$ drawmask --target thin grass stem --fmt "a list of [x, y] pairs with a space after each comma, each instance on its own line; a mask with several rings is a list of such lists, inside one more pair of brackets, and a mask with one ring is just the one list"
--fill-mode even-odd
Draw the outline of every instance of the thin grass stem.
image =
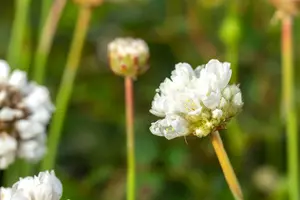
[[63, 10], [66, 4], [66, 0], [55, 0], [52, 6], [49, 14], [42, 29], [37, 49], [35, 54], [34, 63], [34, 67], [33, 78], [37, 83], [41, 84], [44, 82], [45, 70], [46, 65], [48, 58], [51, 46], [56, 29]]
[[22, 48], [24, 40], [26, 33], [26, 27], [28, 18], [29, 8], [31, 0], [15, 0], [15, 12], [12, 30], [11, 36], [8, 48], [7, 60], [10, 65], [12, 69], [14, 69], [18, 68], [23, 70], [27, 70], [28, 69], [23, 69], [21, 65], [21, 60]]
[[292, 16], [285, 16], [282, 20], [282, 81], [284, 113], [286, 117], [287, 146], [288, 172], [288, 184], [289, 196], [291, 200], [300, 200], [299, 191], [300, 186], [299, 183], [299, 171], [298, 158], [299, 160], [298, 151], [298, 137], [297, 116], [294, 99], [294, 80], [293, 53], [293, 49], [292, 26]]
[[78, 68], [82, 50], [84, 42], [86, 36], [91, 15], [91, 7], [82, 5], [80, 8], [76, 26], [72, 42], [70, 51], [68, 56], [65, 70], [63, 76], [61, 84], [59, 88], [56, 100], [56, 111], [53, 117], [49, 132], [48, 149], [48, 153], [44, 159], [41, 166], [42, 170], [53, 169], [55, 164], [57, 154], [57, 150], [61, 134], [62, 127], [66, 113], [68, 104], [72, 91], [76, 74]]

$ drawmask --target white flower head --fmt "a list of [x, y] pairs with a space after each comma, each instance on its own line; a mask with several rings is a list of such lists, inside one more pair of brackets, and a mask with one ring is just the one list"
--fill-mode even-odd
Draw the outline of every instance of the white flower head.
[[148, 68], [149, 50], [148, 46], [145, 41], [140, 39], [128, 38], [117, 38], [108, 44], [108, 53], [110, 65], [113, 72], [119, 75], [123, 76], [127, 76], [135, 78], [137, 76], [145, 72]]
[[39, 176], [20, 178], [20, 180], [13, 185], [11, 191], [11, 196], [10, 200], [58, 200], [61, 198], [63, 189], [60, 181], [55, 175], [54, 171], [48, 172], [50, 171], [44, 171], [46, 172], [41, 172], [37, 175]]
[[51, 117], [54, 107], [51, 102], [49, 92], [47, 88], [32, 82], [28, 82], [26, 73], [19, 70], [10, 71], [9, 66], [5, 60], [0, 60], [0, 138], [0, 169], [5, 169], [12, 163], [13, 163], [16, 157], [22, 158], [31, 161], [37, 161], [42, 158], [46, 150], [46, 136], [45, 138], [46, 127]]
[[201, 137], [205, 136], [214, 131], [223, 128], [229, 120], [240, 112], [243, 105], [242, 97], [240, 89], [237, 85], [228, 85], [231, 77], [232, 71], [230, 68], [230, 64], [226, 62], [222, 63], [217, 60], [210, 60], [206, 65], [202, 65], [193, 70], [189, 64], [185, 63], [180, 63], [175, 66], [175, 70], [171, 72], [171, 77], [166, 79], [157, 90], [150, 110], [152, 114], [163, 118], [151, 124], [150, 130], [153, 134], [166, 137], [168, 139], [172, 139], [176, 137], [185, 136], [192, 134]]

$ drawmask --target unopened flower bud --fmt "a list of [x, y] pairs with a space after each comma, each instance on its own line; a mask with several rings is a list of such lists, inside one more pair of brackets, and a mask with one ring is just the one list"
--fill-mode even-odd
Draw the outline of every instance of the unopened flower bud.
[[283, 17], [287, 15], [291, 15], [294, 16], [298, 14], [299, 12], [300, 2], [297, 0], [292, 1], [278, 0], [269, 0], [271, 4], [273, 4], [277, 9], [279, 13], [277, 13], [278, 15], [278, 17]]
[[237, 17], [231, 16], [226, 18], [225, 18], [221, 27], [220, 32], [219, 34], [221, 39], [225, 44], [229, 45], [236, 44], [240, 38], [241, 34], [241, 30], [239, 20]]
[[143, 73], [148, 69], [149, 50], [147, 45], [144, 41], [140, 39], [126, 38], [118, 38], [111, 42], [108, 46], [108, 54], [109, 58], [110, 66], [113, 72], [117, 74], [122, 76], [126, 76], [134, 78]]

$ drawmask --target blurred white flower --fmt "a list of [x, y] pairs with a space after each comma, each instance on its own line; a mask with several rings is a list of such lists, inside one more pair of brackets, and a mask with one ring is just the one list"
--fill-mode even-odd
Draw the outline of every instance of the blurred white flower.
[[33, 82], [27, 82], [27, 76], [25, 72], [18, 70], [10, 71], [10, 67], [4, 60], [0, 60], [0, 169], [4, 169], [14, 162], [15, 158], [18, 157], [31, 161], [37, 161], [42, 158], [46, 150], [45, 144], [46, 142], [46, 137], [45, 135], [46, 127], [51, 117], [54, 107], [51, 102], [48, 89]]
[[188, 63], [182, 63], [176, 64], [175, 69], [171, 74], [171, 78], [166, 78], [156, 91], [150, 112], [155, 115], [164, 118], [151, 124], [150, 130], [153, 134], [171, 139], [182, 136], [186, 136], [192, 134], [201, 137], [205, 136], [214, 131], [223, 128], [229, 120], [241, 111], [243, 104], [241, 92], [237, 85], [228, 85], [232, 72], [230, 68], [230, 64], [226, 62], [222, 63], [217, 60], [211, 60], [205, 65], [199, 66], [194, 70]]
[[11, 196], [12, 190], [11, 188], [6, 188], [0, 187], [0, 200], [11, 200]]
[[48, 172], [50, 171], [44, 171], [46, 172], [41, 172], [36, 176], [30, 177], [20, 178], [20, 180], [13, 185], [12, 188], [1, 188], [0, 190], [1, 200], [58, 200], [61, 198], [63, 189], [60, 181], [55, 175], [54, 171]]

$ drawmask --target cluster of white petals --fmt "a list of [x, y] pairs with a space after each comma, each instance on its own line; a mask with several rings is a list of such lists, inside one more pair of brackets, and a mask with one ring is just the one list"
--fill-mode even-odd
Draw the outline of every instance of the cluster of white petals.
[[13, 163], [16, 157], [22, 158], [29, 161], [37, 161], [41, 159], [45, 153], [46, 149], [46, 127], [51, 117], [54, 108], [49, 97], [49, 92], [47, 88], [32, 82], [28, 82], [26, 73], [19, 70], [15, 70], [11, 72], [8, 63], [3, 60], [0, 60], [0, 169], [5, 169], [12, 163]]
[[144, 41], [140, 39], [126, 38], [117, 38], [110, 43], [109, 42], [108, 49], [109, 51], [114, 52], [118, 55], [121, 56], [126, 56], [128, 55], [133, 56], [137, 56], [141, 54], [148, 54], [149, 52], [148, 46], [147, 45]]
[[0, 188], [0, 199], [3, 200], [58, 200], [61, 198], [62, 194], [62, 185], [60, 181], [55, 175], [54, 171], [49, 172], [47, 171], [45, 172], [41, 172], [37, 175], [39, 176], [20, 178], [20, 180], [11, 187], [13, 188]]
[[198, 137], [202, 137], [207, 135], [213, 131], [223, 128], [229, 120], [241, 111], [243, 104], [241, 92], [238, 85], [228, 85], [232, 72], [230, 68], [230, 63], [226, 62], [222, 63], [217, 60], [211, 60], [205, 65], [199, 66], [194, 70], [188, 63], [180, 63], [175, 66], [175, 70], [171, 72], [171, 77], [166, 79], [159, 87], [152, 103], [151, 113], [159, 117], [163, 118], [151, 124], [150, 130], [154, 135], [163, 136], [169, 139], [192, 134]]

